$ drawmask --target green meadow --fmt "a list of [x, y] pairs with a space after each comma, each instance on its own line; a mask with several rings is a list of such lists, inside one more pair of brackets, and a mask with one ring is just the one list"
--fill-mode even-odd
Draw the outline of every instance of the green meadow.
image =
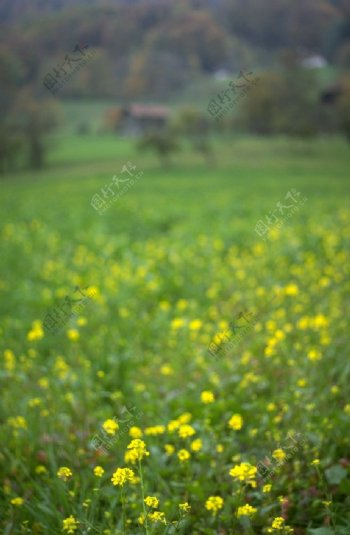
[[[99, 132], [99, 119], [105, 108], [104, 102], [75, 108], [72, 104], [66, 107], [67, 122], [51, 144], [46, 168], [38, 172], [20, 171], [1, 177], [1, 356], [1, 501], [0, 524], [2, 534], [209, 534], [229, 535], [248, 534], [345, 535], [350, 533], [349, 344], [346, 334], [346, 318], [349, 307], [349, 247], [350, 225], [349, 194], [349, 147], [345, 140], [334, 136], [309, 140], [236, 136], [213, 137], [216, 165], [209, 169], [202, 158], [187, 147], [174, 154], [165, 169], [154, 154], [136, 150], [136, 141]], [[101, 215], [90, 200], [112, 181], [130, 161], [143, 175]], [[77, 136], [76, 128], [87, 116], [91, 132]], [[61, 325], [57, 333], [47, 324], [47, 313]], [[269, 229], [260, 235], [255, 230], [262, 219]]]

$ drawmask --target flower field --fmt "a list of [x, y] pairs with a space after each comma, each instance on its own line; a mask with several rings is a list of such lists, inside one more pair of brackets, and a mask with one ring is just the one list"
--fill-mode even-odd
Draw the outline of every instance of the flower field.
[[[113, 161], [56, 167], [41, 176], [8, 177], [2, 181], [1, 330], [1, 501], [0, 522], [1, 534], [148, 534], [208, 534], [231, 535], [246, 534], [346, 535], [350, 533], [350, 396], [350, 371], [347, 317], [349, 311], [350, 221], [347, 145], [315, 142], [308, 152], [291, 142], [239, 141], [236, 158], [231, 158], [231, 146], [221, 147], [220, 167], [208, 171], [190, 159], [179, 169], [159, 170], [151, 157], [130, 153]], [[90, 206], [91, 197], [130, 159], [144, 175], [101, 216]]]

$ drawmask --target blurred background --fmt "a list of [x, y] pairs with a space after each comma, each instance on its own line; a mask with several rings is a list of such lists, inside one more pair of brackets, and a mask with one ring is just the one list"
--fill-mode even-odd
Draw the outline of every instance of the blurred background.
[[[295, 136], [303, 139], [323, 135], [342, 135], [350, 141], [350, 3], [346, 0], [170, 0], [3, 0], [0, 5], [0, 69], [1, 75], [0, 170], [2, 174], [25, 168], [37, 169], [54, 162], [71, 160], [72, 139], [76, 141], [78, 158], [91, 157], [91, 135], [95, 140], [93, 152], [104, 156], [99, 139], [134, 138], [137, 149], [150, 149], [163, 165], [168, 165], [172, 153], [185, 146], [202, 156], [206, 166], [217, 164], [211, 140], [239, 134]], [[65, 150], [56, 150], [69, 142]]]

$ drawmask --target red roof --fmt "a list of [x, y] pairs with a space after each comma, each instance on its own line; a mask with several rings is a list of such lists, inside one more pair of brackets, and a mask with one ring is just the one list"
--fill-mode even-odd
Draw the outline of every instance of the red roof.
[[169, 117], [170, 113], [170, 109], [164, 106], [155, 105], [137, 104], [133, 104], [129, 106], [128, 110], [132, 117], [139, 118], [139, 119], [144, 118], [158, 118], [165, 119]]

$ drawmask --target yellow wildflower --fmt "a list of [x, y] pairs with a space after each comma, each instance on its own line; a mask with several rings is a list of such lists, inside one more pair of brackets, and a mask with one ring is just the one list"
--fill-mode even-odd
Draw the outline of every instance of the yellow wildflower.
[[74, 342], [78, 340], [80, 337], [79, 331], [76, 329], [68, 329], [66, 334], [67, 334], [68, 339]]
[[238, 414], [234, 414], [230, 419], [228, 423], [228, 425], [231, 429], [235, 430], [239, 430], [242, 428], [243, 424], [243, 420], [242, 416]]
[[174, 373], [173, 369], [170, 365], [164, 364], [166, 365], [161, 366], [160, 371], [161, 374], [165, 376], [169, 376], [173, 374]]
[[177, 454], [178, 457], [181, 462], [184, 462], [189, 460], [191, 456], [189, 452], [187, 450], [183, 449], [181, 449]]
[[122, 486], [129, 481], [132, 481], [135, 475], [133, 471], [133, 470], [126, 468], [117, 468], [117, 469], [113, 474], [111, 480], [114, 486]]
[[65, 481], [66, 481], [71, 478], [73, 474], [70, 468], [66, 467], [60, 467], [57, 472], [57, 476], [61, 479]]
[[245, 462], [235, 466], [231, 469], [229, 473], [235, 480], [239, 481], [243, 481], [249, 484], [253, 487], [256, 487], [255, 477], [257, 472], [257, 467]]
[[141, 438], [143, 434], [142, 430], [138, 427], [136, 426], [132, 426], [129, 430], [129, 434], [132, 438], [136, 439], [137, 438]]
[[211, 511], [213, 515], [216, 515], [220, 509], [222, 509], [224, 502], [224, 501], [221, 497], [217, 496], [211, 496], [206, 500], [205, 507], [208, 511]]
[[31, 329], [27, 334], [27, 338], [29, 341], [33, 341], [42, 339], [44, 336], [44, 331], [42, 327], [42, 323], [40, 320], [36, 320], [32, 323], [32, 327]]
[[285, 520], [283, 517], [277, 517], [273, 519], [272, 526], [271, 526], [273, 529], [282, 530]]
[[279, 461], [283, 461], [286, 457], [286, 454], [283, 449], [279, 448], [272, 452], [272, 457], [277, 460]]
[[191, 443], [190, 447], [192, 451], [197, 452], [201, 450], [202, 448], [202, 440], [198, 438], [191, 442]]
[[134, 464], [139, 460], [142, 460], [144, 456], [149, 456], [149, 452], [147, 451], [145, 442], [140, 439], [133, 439], [129, 445], [127, 446], [127, 450], [128, 450], [125, 454], [125, 461]]
[[192, 320], [189, 324], [189, 329], [193, 331], [196, 331], [200, 329], [202, 325], [202, 321], [198, 319], [194, 320]]
[[170, 456], [171, 455], [174, 453], [175, 449], [175, 447], [173, 445], [169, 444], [165, 444], [164, 448], [166, 453], [166, 455]]
[[164, 433], [165, 431], [165, 426], [163, 425], [156, 425], [154, 426], [153, 426], [145, 428], [144, 432], [146, 436], [147, 435], [156, 436]]
[[27, 429], [27, 423], [24, 417], [20, 416], [15, 416], [17, 417], [11, 417], [7, 419], [7, 423], [12, 427], [15, 429]]
[[215, 400], [215, 398], [213, 392], [209, 391], [205, 391], [201, 392], [201, 399], [202, 403], [207, 404], [213, 403]]
[[178, 433], [181, 438], [186, 438], [192, 436], [196, 433], [195, 429], [190, 425], [188, 424], [184, 424], [179, 427]]
[[24, 499], [20, 497], [16, 497], [16, 498], [11, 499], [11, 504], [15, 506], [22, 506], [24, 503]]
[[35, 473], [38, 474], [38, 475], [47, 473], [47, 470], [45, 466], [43, 465], [37, 465], [35, 469]]
[[74, 533], [77, 529], [77, 527], [79, 523], [74, 517], [75, 516], [71, 515], [69, 517], [63, 520], [63, 531], [67, 531], [68, 534], [74, 534]]
[[149, 513], [148, 517], [151, 521], [152, 522], [161, 522], [165, 524], [166, 524], [166, 521], [164, 512], [155, 511], [151, 513]]
[[119, 429], [119, 425], [115, 419], [107, 419], [103, 424], [102, 426], [106, 433], [110, 435], [115, 435], [116, 431]]
[[246, 504], [243, 506], [238, 507], [237, 512], [237, 516], [238, 518], [242, 516], [250, 516], [254, 515], [257, 511], [257, 509], [253, 507], [248, 504]]
[[145, 504], [149, 507], [156, 508], [154, 509], [158, 508], [159, 502], [158, 498], [151, 496], [147, 496], [144, 500]]
[[105, 471], [104, 470], [101, 466], [96, 466], [93, 471], [95, 476], [98, 477], [102, 477]]
[[314, 349], [312, 349], [308, 352], [307, 356], [310, 361], [317, 361], [321, 359], [321, 354], [318, 350]]

